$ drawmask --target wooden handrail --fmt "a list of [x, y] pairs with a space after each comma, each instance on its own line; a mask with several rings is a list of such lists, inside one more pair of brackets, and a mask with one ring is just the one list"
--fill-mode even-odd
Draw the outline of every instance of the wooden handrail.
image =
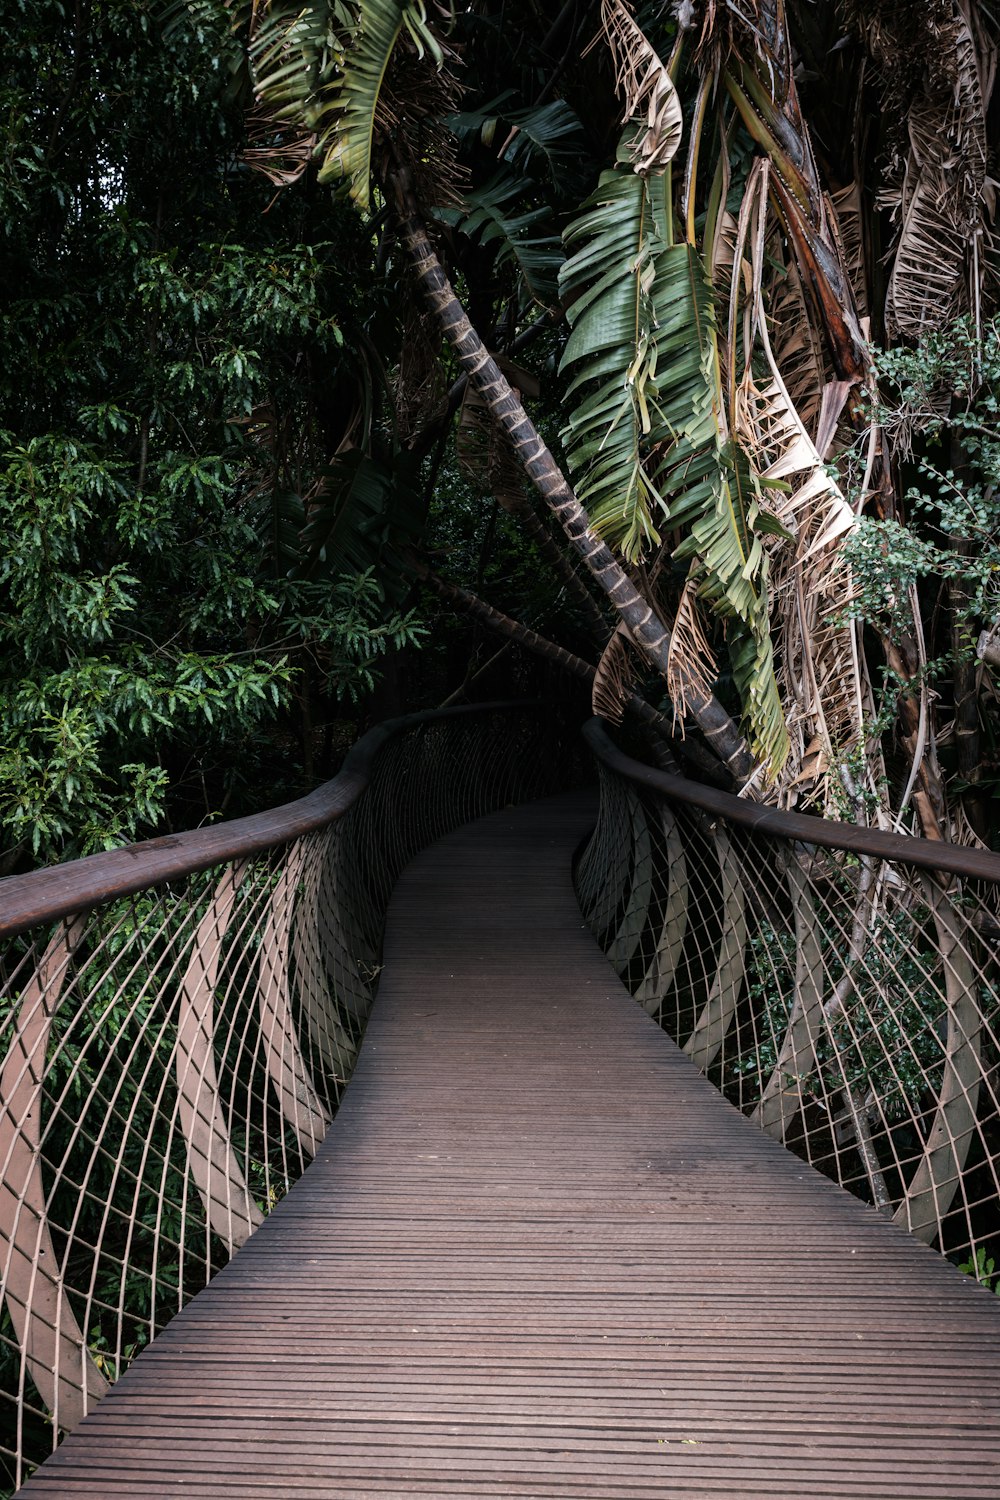
[[629, 757], [615, 745], [602, 718], [591, 718], [582, 731], [588, 746], [599, 761], [627, 779], [660, 792], [678, 802], [689, 804], [758, 833], [917, 867], [1000, 883], [1000, 854], [921, 838], [876, 830], [814, 816], [784, 812], [757, 804], [705, 785], [653, 769]]
[[0, 937], [9, 937], [37, 924], [46, 923], [234, 859], [244, 858], [321, 828], [345, 814], [367, 787], [375, 758], [390, 738], [428, 723], [471, 714], [541, 707], [537, 699], [493, 701], [405, 715], [376, 725], [352, 746], [338, 775], [306, 796], [261, 813], [174, 835], [168, 835], [0, 880]]

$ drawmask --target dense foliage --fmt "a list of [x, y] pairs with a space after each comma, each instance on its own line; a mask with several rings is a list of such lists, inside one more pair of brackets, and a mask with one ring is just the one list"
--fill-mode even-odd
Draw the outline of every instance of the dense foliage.
[[[468, 630], [495, 629], [533, 651], [568, 646], [603, 712], [619, 716], [636, 690], [669, 722], [687, 719], [689, 756], [702, 733], [750, 795], [951, 838], [991, 841], [996, 757], [995, 396], [992, 91], [997, 47], [991, 16], [972, 0], [732, 6], [573, 0], [552, 14], [533, 0], [459, 8], [413, 0], [291, 0], [42, 6], [23, 1], [21, 50], [3, 82], [7, 138], [0, 192], [9, 266], [0, 489], [5, 652], [2, 800], [9, 864], [126, 838], [166, 817], [188, 821], [246, 805], [244, 781], [314, 772], [315, 725], [370, 682], [372, 657], [418, 636], [415, 578], [424, 577], [441, 602], [420, 604], [435, 639], [468, 642]], [[417, 284], [446, 275], [468, 320], [460, 349]], [[507, 395], [483, 376], [479, 350], [496, 354]], [[448, 654], [433, 689], [443, 697], [461, 674]], [[443, 627], [458, 607], [478, 623]]]
[[[314, 173], [355, 203], [379, 235], [378, 271], [398, 276], [408, 257], [434, 311], [403, 326], [395, 394], [409, 431], [441, 433], [441, 390], [426, 343], [450, 341], [470, 387], [458, 414], [458, 449], [485, 420], [479, 484], [523, 522], [529, 474], [628, 630], [579, 649], [596, 663], [595, 704], [619, 714], [636, 684], [703, 732], [754, 795], [858, 818], [958, 839], [991, 837], [984, 773], [994, 737], [992, 541], [992, 373], [995, 357], [990, 108], [998, 46], [990, 13], [969, 0], [791, 5], [566, 4], [553, 17], [529, 0], [516, 6], [428, 7], [418, 0], [314, 1], [305, 7], [274, 1], [236, 16], [248, 29], [256, 161], [276, 182]], [[542, 450], [475, 348], [491, 349], [528, 418], [560, 415], [561, 442]], [[469, 325], [434, 301], [441, 274], [450, 278]], [[655, 610], [665, 631], [637, 630], [641, 602]]]
[[303, 193], [267, 208], [273, 193], [237, 158], [244, 132], [241, 105], [229, 88], [236, 47], [222, 5], [202, 4], [171, 25], [161, 7], [129, 4], [23, 5], [3, 87], [5, 150], [0, 169], [0, 209], [5, 235], [4, 369], [0, 379], [0, 633], [0, 802], [5, 866], [99, 848], [152, 830], [168, 816], [187, 823], [275, 794], [254, 784], [265, 772], [294, 778], [294, 759], [283, 766], [264, 730], [301, 728], [303, 701], [365, 691], [376, 655], [414, 636], [414, 619], [389, 604], [377, 573], [378, 535], [345, 559], [340, 542], [303, 566], [301, 496], [343, 434], [336, 405], [341, 381], [355, 377], [344, 343], [357, 335], [361, 314], [355, 285], [368, 248], [351, 215]]

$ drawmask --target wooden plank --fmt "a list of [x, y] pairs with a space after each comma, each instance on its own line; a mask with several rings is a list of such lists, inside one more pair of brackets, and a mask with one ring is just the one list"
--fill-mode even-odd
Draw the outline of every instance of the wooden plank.
[[382, 982], [356, 1072], [325, 1142], [299, 1185], [25, 1487], [23, 1495], [221, 1497], [541, 1497], [610, 1500], [697, 1495], [746, 1500], [995, 1500], [1000, 1493], [1000, 1301], [763, 1136], [724, 1101], [622, 988], [581, 922], [567, 863], [591, 816], [586, 802], [570, 797], [507, 812], [442, 841], [409, 866], [392, 901]]

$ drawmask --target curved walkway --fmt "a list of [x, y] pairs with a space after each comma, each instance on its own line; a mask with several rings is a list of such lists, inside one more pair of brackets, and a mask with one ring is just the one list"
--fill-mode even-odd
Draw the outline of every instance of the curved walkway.
[[468, 827], [427, 851], [408, 868], [392, 901], [381, 987], [356, 1075], [317, 1162], [229, 1266], [175, 1321], [21, 1493], [32, 1496], [339, 1497], [586, 1497], [591, 1500], [700, 1496], [779, 1500], [996, 1500], [1000, 1493], [1000, 1302], [760, 1134], [719, 1097], [620, 986], [583, 924], [570, 886], [569, 857], [591, 820], [586, 801], [568, 797], [513, 810]]

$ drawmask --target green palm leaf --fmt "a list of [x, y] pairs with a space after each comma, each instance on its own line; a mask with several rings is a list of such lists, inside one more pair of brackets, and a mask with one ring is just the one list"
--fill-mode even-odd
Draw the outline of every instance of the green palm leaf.
[[571, 375], [566, 396], [578, 399], [562, 435], [576, 491], [589, 512], [595, 529], [632, 561], [639, 560], [649, 543], [660, 540], [652, 517], [658, 498], [642, 465], [643, 452], [669, 436], [658, 411], [658, 326], [660, 321], [658, 264], [668, 246], [662, 180], [647, 181], [628, 170], [605, 171], [583, 214], [565, 231], [564, 241], [572, 253], [560, 275], [560, 290], [572, 331], [562, 358], [561, 370]]
[[557, 273], [563, 261], [561, 246], [556, 236], [533, 233], [550, 220], [548, 208], [523, 208], [520, 203], [531, 183], [505, 169], [483, 187], [467, 194], [462, 209], [437, 209], [435, 217], [454, 226], [471, 239], [497, 247], [497, 264], [514, 263], [531, 299], [543, 305], [549, 305], [555, 298]]
[[427, 22], [425, 0], [366, 0], [348, 6], [343, 0], [310, 0], [304, 5], [289, 4], [287, 0], [273, 0], [260, 12], [250, 49], [257, 98], [275, 120], [315, 132], [320, 181], [345, 180], [351, 197], [363, 208], [369, 207], [372, 148], [377, 105], [390, 59], [401, 33], [405, 30], [421, 56], [428, 52], [440, 66], [442, 51]]
[[699, 558], [705, 575], [699, 593], [725, 621], [733, 676], [743, 704], [745, 726], [752, 750], [777, 773], [788, 752], [788, 739], [775, 678], [768, 605], [767, 561], [760, 537], [781, 529], [761, 506], [761, 484], [747, 456], [733, 443], [723, 443], [721, 394], [711, 288], [695, 248], [685, 243], [670, 247], [657, 267], [664, 283], [664, 323], [659, 331], [663, 360], [661, 413], [674, 438], [655, 470], [655, 482], [672, 524], [688, 531], [674, 556]]
[[567, 396], [577, 401], [562, 435], [576, 489], [596, 528], [632, 562], [640, 558], [664, 521], [687, 533], [676, 555], [700, 558], [704, 579], [700, 593], [726, 621], [732, 667], [752, 748], [776, 770], [784, 762], [788, 743], [776, 683], [768, 621], [767, 566], [760, 535], [774, 526], [760, 507], [760, 485], [746, 457], [725, 441], [711, 288], [694, 247], [671, 243], [664, 178], [644, 178], [620, 168], [604, 174], [584, 213], [563, 236], [573, 252], [559, 280], [571, 329], [561, 366], [570, 376]]

